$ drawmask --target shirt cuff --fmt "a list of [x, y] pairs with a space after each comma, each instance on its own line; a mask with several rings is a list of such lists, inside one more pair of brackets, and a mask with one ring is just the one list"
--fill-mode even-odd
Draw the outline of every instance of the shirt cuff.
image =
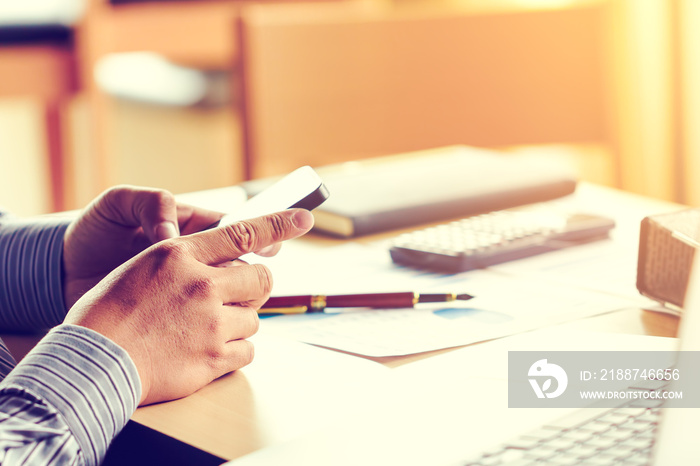
[[17, 366], [0, 384], [0, 395], [7, 392], [17, 393], [17, 389], [23, 389], [33, 394], [55, 408], [62, 416], [76, 439], [89, 463], [99, 464], [103, 458], [111, 441], [126, 424], [138, 405], [141, 395], [141, 385], [136, 367], [126, 351], [103, 335], [87, 328], [64, 324], [52, 330]]
[[64, 302], [62, 276], [63, 239], [71, 219], [49, 217], [29, 219], [3, 221], [0, 227], [0, 257], [4, 258], [0, 264], [0, 289], [7, 291], [0, 294], [0, 328], [7, 330], [36, 330], [42, 328], [50, 328], [62, 322], [67, 312]]

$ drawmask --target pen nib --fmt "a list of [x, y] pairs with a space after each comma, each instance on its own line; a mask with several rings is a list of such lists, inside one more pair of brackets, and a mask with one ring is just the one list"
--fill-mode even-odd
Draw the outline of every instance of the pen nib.
[[469, 300], [473, 298], [474, 298], [474, 296], [464, 293], [465, 294], [460, 294], [456, 295], [456, 300]]

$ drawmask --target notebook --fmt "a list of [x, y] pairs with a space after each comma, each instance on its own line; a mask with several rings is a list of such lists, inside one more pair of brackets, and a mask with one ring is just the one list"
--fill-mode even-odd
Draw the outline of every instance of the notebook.
[[[331, 194], [330, 199], [314, 211], [315, 222], [314, 229], [333, 236], [352, 237], [509, 208], [558, 198], [573, 193], [577, 184], [576, 177], [571, 167], [562, 161], [555, 161], [550, 157], [521, 156], [465, 146], [449, 146], [439, 148], [319, 167], [315, 167]], [[242, 185], [251, 196], [257, 193], [272, 180], [264, 179], [246, 182]]]

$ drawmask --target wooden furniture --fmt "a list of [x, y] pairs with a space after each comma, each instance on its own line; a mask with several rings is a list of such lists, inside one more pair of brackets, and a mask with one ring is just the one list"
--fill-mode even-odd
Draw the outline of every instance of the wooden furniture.
[[[141, 167], [139, 161], [126, 160], [125, 153], [144, 152], [139, 158], [148, 165], [152, 154], [178, 152], [166, 144], [159, 144], [165, 136], [155, 137], [153, 146], [146, 149], [138, 144], [144, 135], [131, 136], [136, 142], [123, 140], [118, 131], [132, 131], [133, 126], [147, 130], [148, 122], [156, 121], [156, 132], [167, 133], [171, 126], [176, 134], [178, 126], [200, 132], [205, 128], [213, 128], [205, 140], [218, 139], [224, 142], [186, 153], [181, 147], [197, 146], [190, 141], [177, 142], [175, 147], [184, 156], [169, 163], [171, 181], [186, 178], [187, 168], [207, 166], [210, 172], [210, 184], [200, 188], [230, 185], [245, 180], [245, 173], [238, 135], [239, 120], [238, 77], [240, 66], [240, 46], [236, 30], [241, 10], [248, 4], [266, 0], [204, 0], [111, 2], [107, 0], [88, 1], [85, 16], [77, 28], [76, 45], [80, 60], [80, 77], [87, 95], [90, 145], [89, 154], [80, 161], [82, 171], [90, 175], [81, 175], [77, 207], [87, 202], [104, 189], [116, 183], [122, 182]], [[156, 53], [177, 64], [208, 71], [226, 71], [230, 73], [233, 102], [230, 108], [212, 110], [194, 109], [191, 113], [172, 111], [168, 113], [166, 108], [123, 104], [100, 90], [93, 76], [96, 63], [108, 54], [142, 51]], [[148, 183], [168, 188], [163, 173]], [[151, 160], [150, 166], [162, 165], [162, 159]], [[125, 180], [143, 184], [142, 178]], [[220, 151], [221, 146], [228, 148], [228, 152]], [[213, 127], [226, 126], [222, 131]], [[226, 161], [219, 160], [225, 155]]]
[[[299, 436], [311, 438], [325, 425], [334, 423], [358, 409], [366, 409], [391, 398], [391, 391], [382, 395], [380, 390], [387, 378], [394, 378], [395, 370], [409, 370], [410, 378], [400, 387], [401, 393], [415, 394], [410, 412], [411, 416], [430, 415], [431, 407], [439, 406], [440, 400], [421, 395], [423, 385], [431, 386], [430, 371], [423, 372], [423, 363], [451, 356], [454, 350], [442, 350], [416, 355], [375, 359], [355, 357], [321, 348], [267, 340], [263, 332], [256, 344], [256, 360], [252, 365], [220, 379], [185, 399], [138, 409], [133, 418], [136, 422], [225, 459], [232, 459], [268, 447], [279, 446]], [[602, 187], [583, 184], [577, 194], [591, 210], [604, 209], [620, 213], [615, 216], [622, 242], [635, 240], [640, 219], [649, 214], [677, 209], [677, 205], [653, 200]], [[607, 314], [559, 325], [555, 329], [629, 334], [675, 336], [678, 318], [633, 308], [629, 308]], [[307, 251], [345, 244], [343, 240], [331, 239], [311, 234], [299, 240]], [[466, 421], [478, 424], [481, 402], [467, 395], [459, 409], [473, 410], [475, 416]], [[452, 373], [456, 377], [462, 374], [462, 384], [474, 379], [467, 358]], [[506, 399], [501, 392], [486, 393], [484, 404], [505, 407]], [[371, 421], [364, 419], [364, 424], [383, 423], [385, 412], [379, 406]], [[365, 238], [360, 241], [372, 242], [388, 238], [400, 232], [393, 232]], [[353, 444], [352, 448], [371, 449], [373, 444]], [[629, 263], [629, 274], [635, 274], [635, 264]], [[595, 349], [597, 339], [593, 337], [588, 348]], [[482, 355], [477, 344], [472, 348]], [[309, 448], [324, 448], [320, 443]], [[441, 385], [439, 391], [450, 389]]]
[[16, 174], [14, 176], [41, 177], [34, 182], [27, 178], [26, 182], [34, 186], [32, 194], [16, 192], [17, 195], [44, 195], [46, 199], [38, 200], [45, 210], [33, 213], [45, 213], [64, 209], [64, 178], [65, 166], [63, 133], [65, 125], [63, 114], [67, 102], [75, 93], [77, 88], [75, 76], [74, 56], [70, 34], [67, 29], [38, 29], [36, 37], [30, 28], [16, 28], [17, 40], [12, 40], [10, 33], [1, 34], [0, 47], [0, 98], [7, 99], [21, 98], [36, 101], [41, 109], [41, 125], [44, 129], [43, 139], [40, 145], [45, 148], [46, 160], [34, 173]]
[[[81, 68], [94, 118], [92, 156], [81, 163], [91, 175], [81, 205], [112, 182], [115, 165], [113, 103], [92, 85], [92, 66], [105, 53], [151, 49], [185, 65], [240, 70], [250, 61], [243, 97], [247, 168], [236, 156], [242, 178], [282, 172], [299, 162], [334, 161], [453, 143], [505, 145], [533, 142], [595, 142], [606, 149], [589, 170], [606, 175], [589, 179], [660, 198], [681, 200], [693, 198], [692, 167], [692, 108], [692, 89], [693, 60], [678, 52], [679, 44], [692, 51], [691, 15], [678, 15], [687, 8], [692, 13], [691, 2], [632, 2], [625, 0], [579, 0], [557, 9], [536, 9], [536, 2], [431, 0], [349, 0], [330, 3], [366, 3], [365, 12], [319, 4], [310, 6], [260, 0], [143, 1], [119, 5], [100, 0], [91, 3], [78, 35]], [[466, 27], [457, 27], [444, 17], [454, 15]], [[368, 69], [379, 61], [380, 79]], [[568, 17], [552, 25], [546, 18]], [[240, 122], [233, 120], [231, 126], [237, 134]], [[321, 133], [307, 133], [311, 124]], [[685, 183], [673, 174], [685, 173]], [[293, 54], [278, 60], [283, 51]], [[345, 43], [341, 34], [352, 35]], [[238, 104], [230, 112], [239, 114]]]
[[[609, 98], [604, 26], [608, 12], [605, 4], [559, 10], [473, 11], [449, 9], [404, 8], [395, 3], [366, 0], [306, 3], [216, 0], [177, 2], [143, 2], [114, 5], [102, 0], [91, 3], [77, 34], [82, 80], [88, 93], [91, 112], [94, 158], [91, 178], [93, 195], [116, 181], [114, 175], [120, 162], [115, 151], [115, 102], [96, 87], [92, 75], [95, 63], [108, 53], [147, 50], [157, 52], [178, 63], [204, 69], [224, 69], [233, 71], [233, 114], [241, 116], [244, 159], [239, 162], [241, 179], [283, 173], [302, 164], [322, 165], [331, 162], [457, 143], [492, 146], [534, 143], [580, 142], [604, 144], [609, 153], [615, 153], [614, 129]], [[604, 166], [614, 180], [616, 168], [611, 155]]]
[[[119, 123], [127, 119], [126, 124], [133, 120], [165, 119], [165, 125], [177, 126], [194, 118], [164, 112], [159, 108], [140, 110], [129, 107], [123, 110], [115, 100], [100, 90], [93, 77], [95, 66], [102, 57], [112, 53], [136, 51], [152, 51], [184, 65], [210, 69], [230, 69], [237, 58], [237, 47], [234, 40], [233, 27], [239, 7], [238, 2], [227, 0], [149, 2], [115, 5], [106, 0], [90, 1], [83, 19], [77, 28], [76, 45], [80, 58], [80, 76], [87, 96], [89, 145], [88, 154], [82, 155], [80, 162], [82, 173], [76, 184], [76, 207], [85, 203], [100, 192], [115, 183], [125, 182], [120, 172], [136, 170], [132, 162], [120, 160], [120, 155], [124, 150], [133, 152], [129, 145], [120, 152], [118, 145]], [[228, 182], [232, 184], [242, 179], [242, 168], [236, 168], [237, 162], [232, 155]], [[157, 154], [163, 153], [156, 147], [148, 150]], [[120, 119], [117, 114], [120, 110], [128, 115]], [[197, 163], [194, 155], [189, 163]]]
[[602, 143], [614, 154], [616, 134], [605, 41], [608, 12], [607, 2], [568, 9], [480, 12], [449, 9], [426, 10], [372, 5], [249, 5], [241, 12], [241, 67], [243, 82], [243, 116], [247, 172], [251, 178], [283, 173], [303, 164], [320, 165], [345, 160], [453, 144], [485, 146], [571, 142]]

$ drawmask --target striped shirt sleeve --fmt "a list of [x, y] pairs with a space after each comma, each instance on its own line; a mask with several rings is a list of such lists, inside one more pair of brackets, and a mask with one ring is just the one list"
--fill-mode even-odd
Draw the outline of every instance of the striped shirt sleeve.
[[0, 464], [66, 464], [97, 465], [102, 460], [112, 439], [119, 433], [137, 407], [141, 394], [140, 380], [135, 367], [124, 350], [97, 332], [78, 326], [61, 325], [51, 331], [17, 366], [0, 384]]
[[[64, 324], [55, 328], [17, 365], [4, 344], [0, 339], [0, 460], [0, 464], [96, 465], [102, 460], [111, 441], [124, 426], [135, 410], [141, 395], [140, 381], [136, 368], [126, 352], [106, 337], [86, 328]], [[63, 302], [61, 271], [63, 237], [68, 224], [67, 220], [47, 219], [26, 221], [10, 219], [0, 211], [0, 329], [34, 329], [51, 327], [61, 322], [66, 314]]]
[[27, 330], [48, 329], [62, 322], [67, 311], [63, 300], [62, 279], [62, 260], [63, 238], [70, 220], [50, 217], [25, 220], [8, 218], [4, 214], [0, 219], [0, 330]]

